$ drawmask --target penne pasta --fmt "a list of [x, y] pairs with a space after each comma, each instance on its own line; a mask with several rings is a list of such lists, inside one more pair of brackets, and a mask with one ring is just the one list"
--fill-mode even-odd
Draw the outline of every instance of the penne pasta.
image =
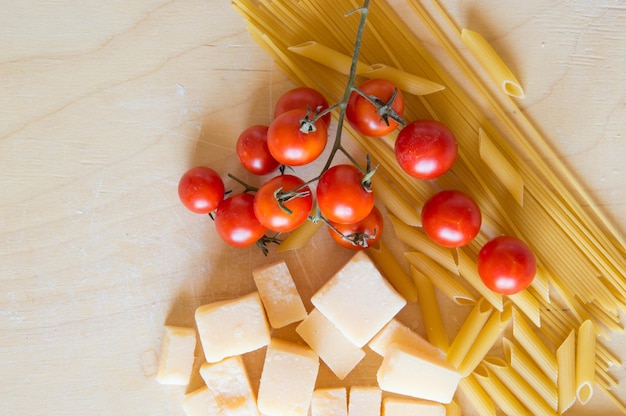
[[576, 400], [576, 341], [575, 332], [573, 329], [568, 336], [558, 348], [556, 354], [558, 369], [558, 382], [557, 384], [558, 390], [559, 403], [558, 410], [561, 415], [572, 406]]
[[388, 210], [396, 216], [400, 220], [406, 224], [412, 226], [421, 226], [421, 216], [417, 210], [405, 199], [401, 196], [399, 192], [392, 187], [390, 183], [378, 173], [372, 176], [372, 186], [376, 197], [380, 199]]
[[539, 303], [536, 297], [534, 297], [529, 291], [525, 290], [524, 291], [508, 296], [508, 299], [516, 305], [518, 309], [524, 313], [534, 324], [537, 328], [541, 326], [541, 321]]
[[524, 406], [499, 379], [495, 375], [486, 365], [480, 364], [473, 373], [478, 382], [497, 405], [500, 408], [508, 415], [526, 415], [530, 414]]
[[465, 320], [462, 325], [450, 346], [447, 353], [446, 359], [449, 363], [458, 368], [469, 350], [477, 338], [484, 325], [491, 315], [493, 308], [491, 304], [484, 298], [480, 298], [471, 311]]
[[446, 89], [443, 85], [437, 83], [384, 64], [372, 64], [366, 72], [359, 72], [359, 75], [362, 75], [368, 78], [381, 78], [389, 81], [396, 85], [402, 91], [415, 95], [422, 95], [431, 94]]
[[515, 339], [534, 360], [546, 375], [553, 381], [557, 382], [558, 369], [556, 359], [550, 350], [532, 329], [529, 325], [519, 313], [514, 313], [513, 326], [513, 335]]
[[417, 299], [417, 290], [411, 277], [406, 273], [404, 268], [398, 261], [394, 255], [380, 239], [376, 246], [368, 248], [367, 251], [384, 276], [395, 289], [409, 302], [415, 302]]
[[278, 247], [277, 251], [281, 252], [282, 251], [295, 250], [304, 247], [310, 240], [315, 233], [324, 225], [322, 221], [318, 221], [316, 222], [307, 220], [300, 226], [289, 234], [287, 238], [285, 238]]
[[478, 140], [480, 157], [493, 173], [503, 184], [519, 205], [523, 207], [524, 184], [524, 180], [520, 173], [518, 168], [512, 165], [508, 158], [500, 152], [495, 144], [483, 129], [479, 127], [479, 133]]
[[577, 333], [576, 350], [576, 372], [575, 376], [576, 384], [576, 396], [579, 402], [585, 404], [590, 400], [593, 394], [593, 387], [595, 378], [596, 366], [596, 332], [593, 323], [589, 320], [587, 320], [580, 325]]
[[481, 35], [473, 31], [464, 28], [461, 32], [461, 38], [466, 47], [468, 48], [493, 80], [501, 89], [505, 94], [518, 98], [524, 98], [524, 91], [519, 82], [508, 67], [497, 53]]
[[425, 327], [427, 337], [431, 344], [437, 347], [445, 353], [449, 348], [449, 342], [443, 321], [438, 301], [436, 295], [435, 288], [430, 279], [413, 266], [410, 266], [413, 279], [417, 288], [418, 299]]
[[470, 375], [461, 379], [458, 388], [461, 393], [470, 403], [479, 415], [484, 416], [496, 416], [496, 410], [495, 405], [489, 394], [483, 388], [476, 379], [472, 373]]
[[[288, 47], [287, 49], [292, 52], [301, 56], [303, 56], [338, 72], [345, 75], [349, 74], [350, 72], [352, 61], [352, 57], [348, 55], [339, 52], [327, 46], [314, 41], [308, 41], [300, 44]], [[369, 70], [369, 66], [362, 62], [358, 62], [356, 71], [359, 73], [363, 73]]]
[[422, 253], [412, 252], [403, 254], [409, 263], [422, 273], [429, 278], [433, 285], [450, 299], [459, 305], [472, 305], [476, 303], [475, 297], [456, 280], [454, 278], [449, 271]]
[[458, 403], [454, 400], [448, 404], [444, 404], [445, 410], [445, 416], [462, 416], [462, 409]]

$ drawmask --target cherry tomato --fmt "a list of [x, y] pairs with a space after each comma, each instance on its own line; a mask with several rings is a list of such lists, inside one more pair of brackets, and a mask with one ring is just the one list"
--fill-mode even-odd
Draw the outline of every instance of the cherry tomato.
[[527, 288], [532, 282], [536, 273], [536, 259], [531, 249], [523, 240], [510, 236], [498, 236], [486, 243], [479, 252], [477, 259], [477, 270], [482, 281], [491, 290], [500, 294], [509, 295], [517, 293]]
[[344, 247], [354, 250], [362, 250], [372, 246], [381, 238], [383, 230], [383, 216], [375, 205], [371, 212], [361, 221], [351, 224], [344, 224], [329, 222], [335, 229], [328, 227], [331, 236], [335, 242]]
[[[274, 117], [293, 109], [305, 109], [309, 108], [311, 112], [321, 111], [326, 110], [329, 106], [328, 102], [324, 96], [318, 91], [312, 88], [306, 87], [300, 87], [289, 90], [280, 97], [275, 106]], [[327, 127], [330, 125], [330, 112], [321, 117]]]
[[472, 197], [460, 191], [454, 190], [446, 190], [437, 193], [427, 200], [421, 211], [423, 230], [432, 240], [445, 247], [460, 247], [466, 245], [474, 239], [480, 230], [482, 219], [480, 208]]
[[270, 125], [267, 133], [268, 147], [273, 157], [282, 164], [290, 166], [299, 166], [307, 164], [315, 160], [324, 151], [327, 141], [327, 128], [323, 121], [319, 120], [313, 123], [315, 130], [308, 133], [301, 131], [301, 125], [307, 114], [307, 110], [301, 109], [294, 109], [286, 112], [275, 118]]
[[434, 120], [416, 120], [406, 125], [398, 134], [394, 148], [396, 159], [403, 170], [411, 176], [425, 180], [433, 179], [447, 172], [453, 165], [456, 159], [458, 151], [457, 142], [452, 132], [443, 124]]
[[363, 185], [364, 174], [356, 167], [350, 164], [339, 164], [330, 168], [322, 174], [318, 182], [316, 193], [318, 206], [322, 214], [327, 220], [338, 223], [349, 224], [360, 221], [366, 217], [371, 211], [374, 205], [374, 193], [367, 187]]
[[179, 181], [178, 188], [178, 194], [181, 201], [186, 208], [193, 212], [203, 214], [207, 214], [215, 210], [220, 202], [224, 199], [225, 189], [224, 184], [219, 174], [214, 170], [210, 168], [202, 166], [198, 166], [191, 169], [184, 173]]
[[[268, 229], [278, 232], [289, 232], [301, 225], [307, 218], [313, 206], [313, 197], [310, 188], [307, 186], [300, 188], [305, 182], [301, 179], [292, 175], [281, 175], [271, 179], [260, 187], [257, 192], [254, 199], [254, 212], [259, 221]], [[298, 194], [291, 197], [282, 203], [282, 208], [276, 197], [276, 192], [281, 190], [285, 192], [293, 191]]]
[[239, 161], [246, 170], [257, 175], [264, 175], [272, 172], [279, 168], [280, 163], [274, 159], [269, 150], [267, 143], [267, 136], [268, 126], [260, 125], [254, 125], [245, 129], [238, 138], [236, 145], [236, 151]]
[[235, 247], [245, 247], [255, 243], [262, 238], [267, 230], [258, 220], [255, 215], [253, 206], [254, 200], [254, 195], [245, 193], [240, 193], [227, 198], [220, 203], [215, 214], [215, 225], [218, 235], [228, 244]]
[[345, 114], [348, 121], [353, 128], [359, 133], [367, 136], [376, 137], [380, 137], [391, 133], [399, 124], [386, 114], [389, 110], [387, 105], [391, 99], [395, 92], [396, 96], [391, 104], [390, 109], [397, 114], [397, 116], [402, 117], [404, 109], [404, 98], [402, 92], [392, 83], [383, 79], [370, 79], [358, 86], [358, 89], [383, 106], [386, 111], [381, 111], [374, 105], [357, 92], [352, 92], [348, 101]]

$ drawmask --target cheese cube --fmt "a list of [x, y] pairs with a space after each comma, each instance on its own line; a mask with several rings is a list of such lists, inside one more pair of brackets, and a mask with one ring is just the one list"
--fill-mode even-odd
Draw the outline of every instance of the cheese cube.
[[446, 416], [446, 409], [442, 404], [438, 403], [421, 400], [393, 397], [386, 397], [383, 401], [383, 415], [388, 416]]
[[288, 341], [273, 338], [270, 342], [267, 349], [261, 376], [258, 395], [258, 409], [264, 416], [307, 416], [310, 406], [319, 368], [319, 358], [311, 348]]
[[391, 344], [396, 343], [401, 344], [414, 349], [418, 349], [426, 353], [431, 354], [443, 358], [443, 352], [438, 349], [410, 328], [396, 319], [392, 319], [368, 344], [371, 349], [379, 355], [384, 356], [386, 351]]
[[313, 393], [311, 407], [311, 416], [347, 416], [347, 392], [345, 387], [340, 387], [338, 388], [330, 388], [316, 389]]
[[351, 386], [349, 393], [349, 399], [348, 416], [380, 416], [381, 410], [382, 391], [377, 387], [371, 386]]
[[193, 328], [189, 328], [173, 326], [165, 326], [161, 346], [158, 369], [156, 379], [160, 384], [177, 385], [188, 385], [193, 366], [195, 356], [194, 355], [196, 344], [196, 332]]
[[247, 295], [234, 299], [216, 302], [201, 306], [195, 310], [195, 318], [202, 347], [207, 362], [218, 362], [227, 357], [238, 355], [258, 349], [268, 344], [270, 337], [270, 329], [258, 292], [253, 292]]
[[244, 363], [241, 356], [231, 356], [217, 363], [203, 363], [200, 369], [200, 374], [206, 385], [213, 394], [222, 412], [221, 414], [233, 416], [248, 416], [259, 415], [257, 408], [256, 401]]
[[419, 350], [399, 344], [391, 344], [387, 350], [377, 373], [377, 378], [380, 388], [384, 391], [442, 403], [450, 403], [462, 376], [451, 364], [447, 363], [445, 359], [434, 356], [430, 352], [424, 353]]
[[215, 398], [211, 391], [205, 386], [204, 386], [192, 392], [187, 394], [183, 397], [182, 404], [183, 410], [187, 416], [211, 416], [220, 415], [221, 410], [215, 399]]
[[362, 347], [392, 319], [405, 305], [406, 301], [381, 274], [365, 252], [359, 251], [327, 282], [312, 297], [311, 302], [323, 314], [352, 342], [358, 347]]
[[303, 320], [308, 315], [305, 308], [286, 263], [283, 261], [264, 267], [258, 268], [252, 271], [254, 280], [267, 314], [270, 325], [274, 328], [281, 328], [295, 322]]
[[296, 327], [296, 331], [302, 338], [317, 354], [320, 357], [339, 379], [344, 379], [361, 360], [365, 356], [365, 352], [346, 338], [338, 328], [316, 309], [313, 309], [306, 319]]

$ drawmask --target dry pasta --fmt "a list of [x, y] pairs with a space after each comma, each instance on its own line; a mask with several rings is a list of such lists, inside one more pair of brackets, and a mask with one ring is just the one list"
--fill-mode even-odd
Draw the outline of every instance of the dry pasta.
[[575, 332], [573, 329], [568, 336], [558, 348], [556, 353], [558, 368], [558, 388], [559, 406], [558, 411], [562, 414], [572, 406], [576, 400], [576, 341]]
[[495, 375], [486, 365], [480, 364], [473, 373], [479, 383], [499, 407], [508, 415], [526, 415], [530, 413], [528, 411], [523, 405], [499, 379]]
[[397, 291], [409, 302], [415, 302], [417, 299], [417, 291], [412, 279], [405, 271], [394, 255], [382, 241], [379, 241], [376, 247], [370, 247], [367, 251], [386, 278]]
[[593, 386], [595, 378], [596, 366], [596, 332], [592, 322], [588, 320], [580, 325], [577, 335], [576, 350], [576, 395], [579, 402], [585, 404], [591, 399], [593, 392]]
[[490, 396], [471, 373], [470, 375], [462, 379], [459, 384], [459, 390], [467, 400], [468, 400], [479, 415], [488, 416], [496, 416], [496, 411], [494, 403]]
[[473, 308], [469, 315], [468, 315], [454, 339], [447, 353], [446, 360], [458, 368], [485, 324], [491, 315], [493, 308], [491, 304], [484, 298], [480, 298]]
[[558, 368], [556, 359], [550, 350], [532, 329], [522, 316], [515, 312], [513, 322], [513, 335], [515, 339], [534, 360], [546, 375], [556, 383], [558, 372]]
[[439, 304], [436, 297], [435, 288], [430, 279], [412, 265], [411, 268], [411, 274], [417, 287], [418, 299], [423, 318], [426, 334], [430, 343], [437, 347], [445, 353], [449, 348], [449, 342], [441, 314]]

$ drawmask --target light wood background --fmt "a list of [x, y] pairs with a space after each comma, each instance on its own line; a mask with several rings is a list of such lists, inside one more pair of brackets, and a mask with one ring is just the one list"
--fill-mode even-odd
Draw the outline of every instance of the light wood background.
[[[231, 297], [252, 291], [251, 268], [283, 257], [297, 275], [302, 294], [310, 294], [352, 254], [334, 250], [326, 235], [318, 235], [304, 251], [264, 257], [255, 250], [234, 250], [218, 241], [209, 218], [188, 213], [179, 203], [176, 191], [178, 178], [189, 167], [206, 163], [224, 171], [239, 171], [233, 156], [234, 142], [240, 131], [251, 124], [268, 123], [277, 97], [292, 86], [248, 35], [241, 19], [227, 0], [59, 1], [3, 1], [0, 22], [0, 368], [0, 415], [183, 415], [179, 402], [186, 388], [160, 386], [154, 379], [163, 323], [191, 325], [194, 307], [209, 301]], [[483, 33], [517, 73], [528, 96], [519, 104], [620, 230], [626, 233], [626, 34], [626, 1], [480, 1], [444, 0], [458, 24]], [[619, 414], [600, 392], [587, 408], [573, 410], [570, 414]], [[626, 338], [621, 334], [607, 345], [626, 360]], [[625, 370], [611, 372], [621, 382], [618, 392], [626, 403]], [[248, 357], [253, 376], [258, 374], [259, 354]], [[367, 375], [358, 373], [350, 382], [368, 382]]]

